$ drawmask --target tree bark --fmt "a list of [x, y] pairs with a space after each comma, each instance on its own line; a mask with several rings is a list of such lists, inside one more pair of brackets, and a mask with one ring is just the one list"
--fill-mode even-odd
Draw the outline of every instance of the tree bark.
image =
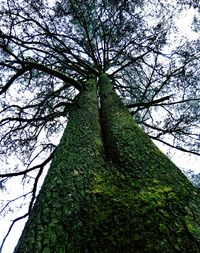
[[[136, 252], [140, 253], [145, 252], [170, 252], [200, 252], [200, 210], [199, 191], [193, 187], [186, 177], [181, 172], [154, 144], [144, 132], [133, 120], [128, 110], [114, 91], [111, 82], [104, 73], [100, 78], [99, 83], [101, 99], [101, 111], [102, 133], [107, 160], [115, 166], [117, 171], [114, 179], [116, 187], [111, 198], [117, 204], [111, 205], [111, 200], [108, 200], [108, 208], [113, 210], [112, 214], [118, 213], [115, 219], [119, 222], [118, 229], [121, 230], [121, 236], [119, 237], [118, 252]], [[122, 211], [117, 213], [117, 208]]]
[[67, 126], [56, 152], [49, 170], [33, 209], [21, 237], [15, 250], [15, 253], [59, 253], [88, 252], [85, 250], [86, 244], [86, 238], [89, 242], [91, 240], [87, 237], [91, 234], [86, 229], [88, 212], [91, 199], [90, 198], [91, 193], [88, 191], [92, 175], [97, 168], [102, 166], [102, 155], [103, 147], [101, 139], [99, 121], [99, 112], [97, 96], [96, 83], [94, 80], [89, 80], [85, 90], [80, 93], [75, 99], [76, 108], [71, 112]]
[[113, 89], [112, 84], [106, 75], [101, 74], [98, 85], [100, 94], [100, 119], [99, 115], [99, 104], [95, 80], [87, 81], [86, 88], [75, 98], [76, 108], [69, 114], [69, 121], [36, 202], [14, 253], [126, 253], [149, 253], [200, 252], [200, 208], [199, 193], [173, 163], [158, 149], [144, 132], [133, 120], [128, 110], [123, 104]]

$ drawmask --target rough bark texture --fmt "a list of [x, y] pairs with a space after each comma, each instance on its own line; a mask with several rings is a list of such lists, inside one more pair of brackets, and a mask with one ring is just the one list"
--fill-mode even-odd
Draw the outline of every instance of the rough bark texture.
[[149, 253], [200, 252], [200, 208], [199, 193], [173, 163], [158, 149], [144, 132], [132, 119], [131, 115], [114, 91], [111, 83], [105, 74], [101, 75], [99, 82], [101, 101], [100, 120], [95, 81], [88, 81], [86, 90], [82, 91], [75, 99], [77, 106], [70, 114], [69, 121], [33, 210], [14, 253], [133, 253]]
[[116, 169], [110, 177], [113, 185], [112, 194], [104, 201], [104, 205], [107, 206], [107, 212], [115, 221], [119, 225], [114, 227], [110, 226], [110, 236], [114, 239], [116, 233], [118, 237], [115, 241], [118, 246], [117, 252], [136, 252], [140, 253], [145, 252], [163, 252], [167, 253], [178, 252], [200, 252], [200, 216], [199, 193], [181, 172], [154, 144], [144, 132], [133, 120], [129, 112], [114, 91], [111, 83], [106, 75], [102, 75], [99, 80], [99, 84], [101, 96], [101, 112], [102, 130], [107, 159]]
[[58, 147], [56, 153], [36, 202], [34, 208], [26, 225], [22, 235], [16, 248], [14, 253], [59, 253], [88, 252], [83, 249], [86, 243], [86, 238], [89, 242], [89, 233], [86, 229], [87, 215], [90, 203], [89, 195], [91, 195], [88, 190], [92, 174], [102, 163], [102, 146], [99, 123], [99, 113], [98, 102], [96, 92], [96, 85], [94, 81], [90, 80], [87, 84], [87, 89], [75, 98], [76, 107], [71, 113], [69, 117], [69, 122]]

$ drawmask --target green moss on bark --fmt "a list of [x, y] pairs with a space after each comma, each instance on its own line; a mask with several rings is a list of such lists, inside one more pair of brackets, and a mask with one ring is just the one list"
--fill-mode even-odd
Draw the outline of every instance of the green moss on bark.
[[34, 207], [17, 246], [14, 253], [46, 253], [83, 252], [83, 247], [85, 250], [87, 238], [86, 223], [88, 219], [88, 212], [91, 200], [91, 195], [88, 190], [93, 173], [97, 168], [102, 166], [102, 149], [103, 147], [100, 134], [98, 102], [96, 92], [96, 84], [94, 80], [89, 80], [85, 90], [80, 93], [75, 99], [76, 107], [69, 115], [69, 121], [65, 131], [58, 147], [47, 175]]
[[200, 228], [199, 223], [200, 217], [199, 192], [193, 188], [186, 178], [170, 160], [155, 146], [144, 132], [133, 120], [130, 114], [113, 90], [112, 85], [106, 75], [102, 75], [99, 81], [101, 100], [101, 130], [100, 125], [98, 104], [95, 80], [89, 80], [85, 89], [75, 99], [76, 107], [70, 114], [68, 124], [57, 150], [44, 183], [17, 247], [14, 253], [133, 253], [149, 253], [200, 252]]
[[[117, 210], [122, 210], [117, 212], [117, 220], [120, 221], [118, 225], [119, 230], [125, 227], [121, 233], [122, 243], [128, 250], [124, 252], [200, 252], [200, 225], [199, 220], [200, 216], [199, 193], [181, 172], [154, 144], [144, 132], [133, 120], [128, 110], [123, 104], [114, 91], [112, 85], [107, 76], [104, 73], [100, 78], [99, 83], [101, 98], [101, 118], [102, 130], [107, 159], [111, 162], [121, 176], [117, 188], [112, 187], [114, 194], [106, 194], [100, 193], [103, 200], [102, 204], [109, 206], [106, 211], [111, 218]], [[118, 201], [116, 205], [116, 197], [118, 193]], [[109, 234], [115, 235], [112, 230]], [[125, 182], [121, 179], [125, 177]], [[121, 204], [126, 202], [126, 205]]]

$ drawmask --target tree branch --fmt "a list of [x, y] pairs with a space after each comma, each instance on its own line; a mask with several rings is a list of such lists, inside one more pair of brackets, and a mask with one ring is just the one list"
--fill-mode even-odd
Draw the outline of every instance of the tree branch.
[[24, 74], [26, 71], [31, 70], [27, 67], [23, 68], [19, 70], [18, 71], [15, 75], [13, 75], [10, 79], [0, 91], [0, 95], [7, 91], [9, 88], [17, 78]]
[[115, 73], [116, 74], [125, 68], [129, 66], [133, 63], [142, 58], [150, 52], [151, 50], [146, 51], [148, 52], [143, 53], [143, 54], [133, 58], [125, 64], [124, 65], [120, 67], [109, 76], [114, 77]]
[[159, 103], [169, 99], [172, 95], [169, 95], [158, 99], [147, 102], [143, 102], [132, 104], [128, 104], [127, 107], [130, 108], [139, 107], [141, 106], [146, 108]]
[[54, 149], [54, 150], [48, 158], [40, 164], [32, 167], [23, 171], [10, 173], [2, 174], [0, 174], [0, 178], [7, 177], [19, 176], [24, 175], [31, 171], [35, 170], [39, 168], [42, 168], [51, 161], [55, 153], [56, 149]]
[[31, 68], [37, 69], [46, 73], [54, 76], [59, 78], [65, 82], [71, 85], [72, 86], [73, 86], [79, 90], [82, 88], [82, 84], [78, 81], [74, 79], [69, 77], [62, 73], [56, 70], [50, 68], [42, 64], [34, 62], [35, 61], [25, 61], [24, 64], [26, 64]]
[[0, 247], [0, 253], [1, 253], [5, 242], [12, 228], [16, 222], [25, 218], [30, 214], [28, 213], [24, 214], [24, 215], [19, 217], [12, 221], [12, 224], [11, 224], [5, 237], [4, 238]]
[[180, 151], [182, 151], [186, 153], [194, 154], [195, 155], [200, 156], [200, 153], [192, 150], [188, 150], [183, 148], [179, 146], [173, 146], [173, 145], [169, 143], [154, 136], [149, 135], [149, 137], [166, 145], [172, 148], [176, 149]]

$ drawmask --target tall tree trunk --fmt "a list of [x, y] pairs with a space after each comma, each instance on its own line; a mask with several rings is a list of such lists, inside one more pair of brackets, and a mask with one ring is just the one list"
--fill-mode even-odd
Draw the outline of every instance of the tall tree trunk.
[[14, 253], [127, 253], [144, 253], [200, 252], [200, 228], [199, 224], [200, 216], [199, 195], [186, 178], [170, 160], [157, 148], [143, 131], [133, 120], [129, 112], [114, 91], [112, 85], [107, 76], [103, 74], [99, 80], [101, 101], [100, 120], [95, 80], [88, 81], [86, 88], [75, 100], [77, 106], [70, 114], [68, 123], [32, 212]]
[[102, 146], [99, 122], [99, 112], [96, 87], [96, 82], [90, 79], [87, 83], [86, 90], [82, 91], [75, 99], [76, 108], [69, 114], [69, 121], [54, 157], [48, 173], [33, 209], [14, 253], [59, 253], [88, 252], [84, 249], [88, 236], [86, 229], [87, 211], [89, 209], [90, 201], [89, 193], [88, 189], [93, 171], [102, 165]]
[[128, 110], [123, 104], [113, 89], [112, 83], [104, 73], [100, 78], [99, 83], [101, 98], [101, 111], [102, 133], [107, 160], [116, 168], [112, 177], [112, 195], [104, 203], [117, 225], [114, 229], [109, 232], [112, 237], [116, 236], [114, 231], [118, 226], [117, 236], [115, 241], [118, 245], [117, 252], [166, 252], [200, 252], [200, 208], [199, 193], [181, 172], [154, 144], [144, 132], [133, 120]]

